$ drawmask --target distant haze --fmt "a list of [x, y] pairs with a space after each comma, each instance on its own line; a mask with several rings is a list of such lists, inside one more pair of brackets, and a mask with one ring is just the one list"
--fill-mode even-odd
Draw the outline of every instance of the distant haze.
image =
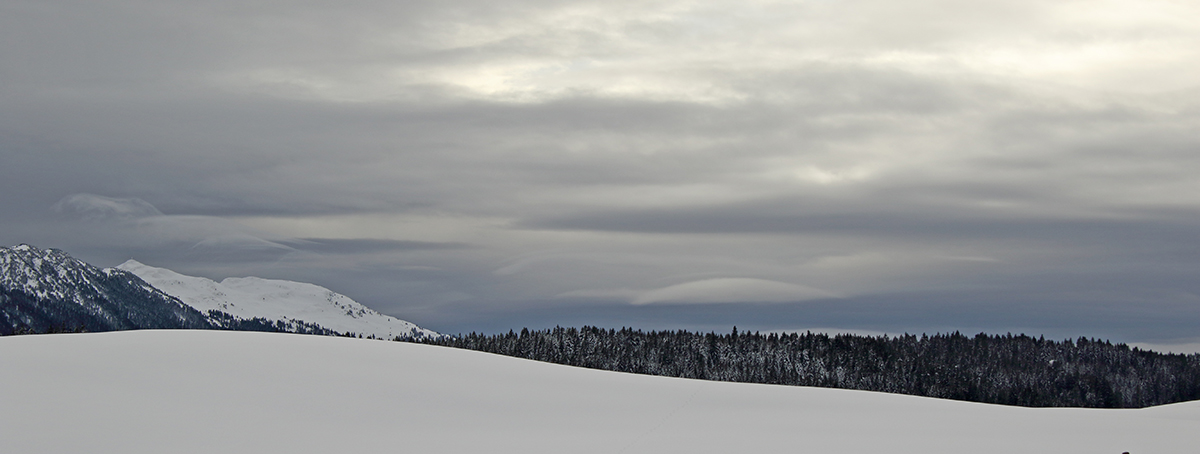
[[1022, 332], [1050, 337], [1092, 336], [1157, 345], [1200, 343], [1200, 18], [1200, 4], [1163, 0], [1082, 2], [818, 1], [687, 2], [479, 1], [45, 1], [5, 0], [0, 12], [0, 244], [59, 248], [101, 267], [132, 260], [208, 278], [251, 276], [313, 282], [391, 315], [446, 333], [585, 324], [663, 329], [803, 330], [815, 327], [862, 332]]

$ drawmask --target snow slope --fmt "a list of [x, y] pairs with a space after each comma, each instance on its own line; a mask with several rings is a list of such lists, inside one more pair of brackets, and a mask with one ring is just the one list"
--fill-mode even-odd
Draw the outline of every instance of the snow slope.
[[158, 289], [205, 313], [211, 310], [221, 311], [240, 318], [264, 318], [270, 321], [300, 321], [317, 324], [322, 327], [342, 333], [349, 332], [391, 340], [399, 335], [438, 336], [435, 332], [417, 327], [415, 324], [376, 312], [345, 296], [313, 284], [250, 277], [240, 278], [227, 278], [218, 283], [210, 279], [183, 275], [167, 269], [147, 266], [132, 259], [116, 267], [134, 274]]
[[698, 381], [582, 369], [433, 346], [332, 337], [248, 332], [168, 330], [0, 337], [0, 447], [4, 452], [91, 453], [437, 452], [540, 453], [802, 452], [821, 453], [1056, 453], [1195, 453], [1200, 440], [1200, 401], [1136, 410], [1019, 408], [858, 391]]

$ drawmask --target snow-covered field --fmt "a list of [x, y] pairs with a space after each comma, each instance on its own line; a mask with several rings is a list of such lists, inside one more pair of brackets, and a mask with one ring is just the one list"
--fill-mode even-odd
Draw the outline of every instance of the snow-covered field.
[[1130, 453], [1134, 454], [1195, 453], [1200, 445], [1200, 401], [1139, 410], [1028, 409], [856, 391], [709, 382], [596, 371], [432, 346], [320, 336], [218, 331], [137, 331], [104, 333], [12, 336], [0, 339], [0, 452], [231, 453], [311, 452], [564, 453], [786, 452], [791, 453]]

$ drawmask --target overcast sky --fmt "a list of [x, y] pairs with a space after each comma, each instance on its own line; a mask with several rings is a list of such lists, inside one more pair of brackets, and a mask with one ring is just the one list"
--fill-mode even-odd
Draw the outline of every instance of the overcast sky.
[[1163, 343], [1200, 340], [1200, 3], [1173, 0], [1003, 1], [877, 0], [751, 1], [145, 1], [0, 0], [0, 243], [59, 248], [101, 267], [130, 259], [210, 278], [251, 275], [315, 282], [383, 312], [447, 333], [561, 325], [718, 330], [838, 329], [865, 332], [1015, 332]]

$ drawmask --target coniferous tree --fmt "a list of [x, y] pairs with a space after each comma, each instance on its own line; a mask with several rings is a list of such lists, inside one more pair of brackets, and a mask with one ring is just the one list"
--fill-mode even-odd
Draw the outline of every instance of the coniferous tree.
[[728, 334], [604, 329], [586, 326], [581, 328], [557, 328], [489, 336], [476, 333], [455, 337], [414, 339], [397, 339], [482, 351], [576, 366], [635, 373], [727, 381], [845, 388], [1024, 406], [1137, 407], [1200, 399], [1200, 355], [1159, 354], [1105, 341], [1082, 338], [1058, 342], [1021, 335], [951, 334], [886, 336], [830, 335], [818, 333], [763, 334], [733, 331]]

